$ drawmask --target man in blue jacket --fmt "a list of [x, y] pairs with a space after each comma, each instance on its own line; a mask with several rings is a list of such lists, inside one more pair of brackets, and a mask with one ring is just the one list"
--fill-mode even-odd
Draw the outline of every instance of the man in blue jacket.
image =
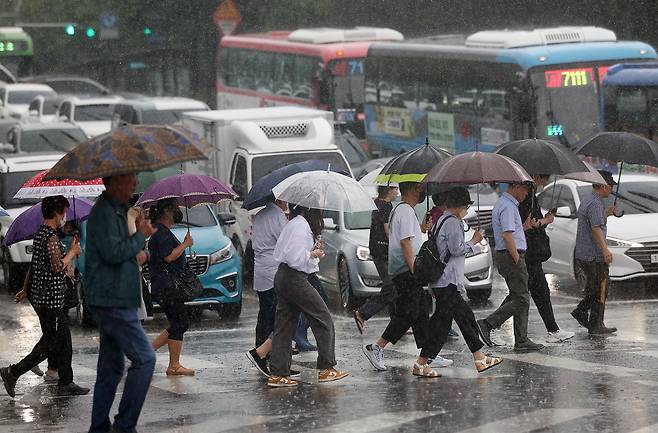
[[[145, 240], [156, 231], [147, 220], [142, 218], [137, 222], [138, 230], [133, 236], [129, 235], [127, 221], [128, 202], [135, 190], [137, 183], [136, 175], [128, 174], [103, 179], [106, 189], [94, 205], [87, 221], [86, 270], [84, 276], [85, 300], [99, 326], [100, 344], [96, 381], [94, 391], [90, 433], [114, 431], [118, 432], [133, 433], [149, 387], [154, 369], [156, 358], [150, 342], [141, 326], [137, 313], [141, 303], [141, 296], [139, 266], [148, 260], [144, 248]], [[112, 427], [109, 416], [116, 390], [124, 371], [124, 356], [131, 360], [117, 416]]]

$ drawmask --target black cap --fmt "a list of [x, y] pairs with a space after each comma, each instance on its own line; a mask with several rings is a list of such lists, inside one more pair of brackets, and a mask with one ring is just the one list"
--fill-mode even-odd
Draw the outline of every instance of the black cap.
[[612, 173], [606, 170], [598, 170], [599, 174], [602, 176], [606, 183], [608, 185], [612, 186], [617, 185], [612, 175]]
[[467, 188], [463, 187], [457, 187], [447, 192], [446, 207], [459, 207], [474, 204], [470, 197], [470, 194]]

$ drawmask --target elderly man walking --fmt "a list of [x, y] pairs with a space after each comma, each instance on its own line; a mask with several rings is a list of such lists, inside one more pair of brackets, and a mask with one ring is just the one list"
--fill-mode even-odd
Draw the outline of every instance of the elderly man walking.
[[[141, 304], [141, 295], [139, 267], [147, 261], [147, 255], [144, 249], [145, 239], [151, 236], [155, 231], [148, 221], [140, 217], [136, 223], [138, 228], [135, 234], [129, 235], [127, 219], [128, 202], [135, 190], [137, 183], [136, 175], [131, 174], [103, 178], [106, 190], [97, 201], [88, 217], [87, 230], [85, 287], [85, 300], [99, 326], [100, 344], [96, 381], [94, 391], [90, 433], [103, 432], [118, 432], [133, 433], [150, 384], [156, 360], [155, 354], [138, 318], [138, 310]], [[109, 416], [118, 385], [124, 373], [124, 356], [131, 360], [117, 416], [112, 427]]]
[[515, 183], [509, 185], [508, 189], [495, 204], [492, 217], [496, 253], [495, 257], [499, 273], [505, 280], [509, 290], [508, 295], [498, 309], [484, 319], [478, 320], [479, 331], [484, 342], [489, 346], [493, 346], [490, 334], [492, 329], [498, 328], [513, 315], [514, 321], [515, 351], [524, 352], [540, 350], [545, 346], [533, 342], [527, 336], [528, 315], [529, 307], [528, 272], [526, 267], [525, 256], [527, 245], [524, 229], [534, 222], [529, 216], [526, 222], [522, 223], [518, 208], [520, 203], [524, 201], [529, 191], [529, 185], [524, 183]]

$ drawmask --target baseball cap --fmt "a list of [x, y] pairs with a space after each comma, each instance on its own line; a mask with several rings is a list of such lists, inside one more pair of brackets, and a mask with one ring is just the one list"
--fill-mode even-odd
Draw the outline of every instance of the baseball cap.
[[457, 207], [470, 205], [474, 203], [471, 199], [470, 194], [467, 188], [463, 187], [456, 187], [447, 193], [446, 205], [449, 207]]
[[612, 175], [612, 173], [606, 170], [598, 170], [599, 174], [602, 176], [606, 183], [608, 185], [612, 186], [617, 185]]

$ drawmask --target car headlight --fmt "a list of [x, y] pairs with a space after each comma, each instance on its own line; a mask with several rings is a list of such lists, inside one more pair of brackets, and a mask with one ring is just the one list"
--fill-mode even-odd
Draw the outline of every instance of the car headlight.
[[480, 248], [479, 247], [479, 251], [472, 253], [467, 253], [464, 257], [469, 258], [478, 255], [490, 253], [489, 252], [490, 247], [485, 237], [479, 244]]
[[606, 242], [607, 246], [612, 247], [630, 248], [633, 247], [640, 247], [644, 246], [640, 243], [615, 238], [611, 237], [607, 237]]
[[212, 265], [223, 262], [228, 260], [233, 257], [232, 245], [230, 242], [227, 246], [211, 254], [209, 261], [210, 265]]
[[359, 246], [356, 250], [356, 255], [358, 260], [365, 261], [370, 261], [372, 260], [372, 256], [370, 255], [370, 251], [368, 247], [363, 246]]

